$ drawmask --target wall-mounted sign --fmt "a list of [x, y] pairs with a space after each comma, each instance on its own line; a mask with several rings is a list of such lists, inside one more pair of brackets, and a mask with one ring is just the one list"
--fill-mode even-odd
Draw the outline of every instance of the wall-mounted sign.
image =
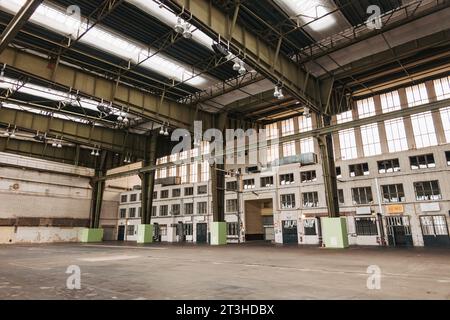
[[369, 207], [357, 207], [356, 210], [356, 214], [359, 215], [369, 215], [373, 212], [371, 212], [371, 208]]
[[404, 213], [404, 206], [399, 204], [395, 204], [393, 205], [389, 205], [385, 208], [387, 208], [387, 213], [390, 214], [400, 214]]
[[421, 203], [420, 206], [422, 212], [433, 212], [440, 211], [440, 207], [439, 203], [435, 202], [431, 203]]

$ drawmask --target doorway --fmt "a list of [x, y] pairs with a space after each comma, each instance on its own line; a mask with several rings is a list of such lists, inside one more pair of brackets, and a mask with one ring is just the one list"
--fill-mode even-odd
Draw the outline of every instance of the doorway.
[[118, 235], [117, 240], [120, 241], [124, 241], [125, 235], [125, 227], [124, 225], [120, 225], [118, 228]]
[[393, 216], [389, 217], [386, 217], [386, 222], [388, 241], [389, 245], [396, 246], [412, 246], [413, 243], [409, 219], [409, 216]]
[[292, 243], [298, 244], [298, 234], [297, 221], [295, 220], [286, 220], [282, 221], [282, 228], [283, 244], [294, 244]]
[[196, 226], [196, 242], [199, 243], [207, 243], [207, 224], [205, 223], [197, 223]]
[[275, 241], [274, 228], [273, 203], [273, 199], [262, 199], [260, 200], [251, 200], [245, 201], [245, 241]]
[[425, 246], [450, 246], [450, 241], [448, 227], [446, 217], [443, 215], [433, 215], [431, 216], [420, 216], [420, 220], [422, 231], [423, 238]]

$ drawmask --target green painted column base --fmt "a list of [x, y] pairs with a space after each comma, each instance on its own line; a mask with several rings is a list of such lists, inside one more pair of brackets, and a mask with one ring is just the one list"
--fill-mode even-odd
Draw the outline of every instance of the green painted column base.
[[148, 243], [152, 243], [153, 241], [153, 225], [149, 224], [140, 224], [138, 227], [138, 232], [137, 243], [143, 244]]
[[211, 236], [211, 240], [210, 244], [213, 245], [226, 245], [227, 243], [227, 237], [226, 226], [227, 228], [226, 222], [212, 222], [211, 225], [210, 232]]
[[323, 218], [321, 219], [323, 243], [324, 243], [326, 248], [336, 248], [341, 249], [350, 247], [349, 246], [347, 229], [346, 218], [344, 217], [337, 218]]
[[97, 229], [85, 228], [80, 231], [80, 241], [83, 243], [102, 242], [103, 238], [103, 229]]

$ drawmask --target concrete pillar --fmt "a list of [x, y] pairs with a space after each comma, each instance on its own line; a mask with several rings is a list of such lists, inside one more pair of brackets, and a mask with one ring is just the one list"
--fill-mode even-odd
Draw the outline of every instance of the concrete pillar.
[[[363, 143], [362, 138], [361, 131], [360, 127], [355, 127], [354, 130], [355, 135], [355, 139], [357, 151], [358, 158], [362, 158], [365, 156], [364, 153]], [[355, 120], [359, 118], [358, 111], [356, 107], [352, 109], [352, 114], [353, 120]]]

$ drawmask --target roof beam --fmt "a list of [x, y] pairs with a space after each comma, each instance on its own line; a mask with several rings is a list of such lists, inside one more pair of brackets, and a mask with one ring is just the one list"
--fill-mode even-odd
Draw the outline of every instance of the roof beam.
[[23, 6], [12, 19], [3, 32], [0, 39], [0, 55], [4, 51], [19, 32], [24, 25], [33, 14], [37, 8], [42, 2], [44, 0], [27, 0]]
[[0, 55], [0, 63], [4, 63], [21, 73], [31, 78], [37, 78], [42, 81], [46, 82], [50, 85], [55, 84], [67, 88], [67, 90], [78, 91], [80, 95], [94, 97], [100, 100], [108, 101], [120, 106], [134, 114], [138, 114], [142, 117], [160, 123], [165, 122], [169, 122], [172, 127], [178, 127], [190, 130], [195, 120], [202, 121], [204, 128], [212, 128], [212, 114], [200, 110], [197, 111], [191, 106], [174, 102], [155, 95], [151, 93], [125, 84], [119, 81], [115, 81], [104, 76], [79, 69], [71, 65], [60, 63], [57, 68], [52, 67], [51, 59], [47, 58], [16, 49], [8, 48]]
[[0, 109], [0, 124], [7, 126], [9, 125], [16, 126], [19, 131], [47, 133], [49, 138], [61, 137], [64, 141], [93, 147], [97, 147], [103, 150], [107, 150], [118, 153], [122, 153], [127, 152], [136, 157], [141, 158], [145, 157], [144, 151], [145, 147], [146, 136], [134, 134], [121, 130], [116, 130], [99, 126], [95, 126], [83, 123], [66, 120], [14, 109], [9, 109], [5, 107]]
[[281, 54], [277, 54], [277, 49], [270, 46], [257, 36], [247, 30], [238, 23], [234, 23], [234, 19], [213, 6], [211, 2], [207, 0], [172, 0], [164, 2], [178, 13], [184, 12], [184, 15], [188, 20], [192, 14], [191, 22], [198, 27], [218, 39], [219, 35], [223, 39], [229, 42], [231, 50], [246, 61], [245, 62], [269, 78], [275, 83], [282, 82], [284, 88], [292, 95], [308, 105], [317, 112], [322, 113], [325, 109], [326, 103], [321, 103], [321, 82], [316, 79], [305, 71], [302, 67], [289, 58]]

